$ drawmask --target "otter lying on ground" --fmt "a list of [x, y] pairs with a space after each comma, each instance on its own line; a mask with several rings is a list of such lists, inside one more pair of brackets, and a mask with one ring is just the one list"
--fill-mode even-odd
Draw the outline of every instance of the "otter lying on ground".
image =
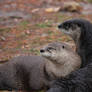
[[38, 56], [20, 56], [16, 57], [5, 63], [0, 65], [0, 90], [27, 90], [25, 91], [39, 90], [50, 86], [51, 81], [58, 78], [67, 76], [68, 74], [76, 70], [80, 67], [81, 63], [80, 57], [74, 52], [72, 50], [69, 46], [63, 43], [54, 42], [49, 44], [39, 51], [42, 53], [40, 54], [44, 57]]
[[70, 19], [72, 20], [68, 20], [60, 24], [58, 27], [61, 31], [73, 38], [74, 41], [77, 47], [77, 52], [80, 56], [82, 60], [82, 64], [81, 69], [78, 69], [78, 70], [71, 73], [67, 78], [56, 80], [53, 84], [51, 88], [48, 92], [92, 92], [92, 23], [91, 23], [88, 21], [84, 19]]

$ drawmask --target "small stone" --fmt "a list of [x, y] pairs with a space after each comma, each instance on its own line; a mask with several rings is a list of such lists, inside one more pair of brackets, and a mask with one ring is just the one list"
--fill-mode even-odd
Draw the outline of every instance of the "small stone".
[[6, 40], [6, 38], [2, 36], [1, 35], [1, 40], [4, 41]]
[[45, 37], [49, 36], [47, 35], [49, 34], [45, 34], [45, 33], [40, 36]]
[[26, 30], [25, 34], [26, 33], [28, 36], [30, 34], [30, 30]]

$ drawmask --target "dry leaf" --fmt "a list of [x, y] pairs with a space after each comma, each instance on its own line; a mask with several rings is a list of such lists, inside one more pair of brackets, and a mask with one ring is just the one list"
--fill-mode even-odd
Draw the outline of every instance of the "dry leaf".
[[60, 10], [68, 11], [73, 12], [80, 12], [82, 10], [82, 6], [78, 3], [73, 1], [69, 2], [65, 2], [64, 5]]
[[58, 12], [60, 9], [60, 7], [56, 7], [52, 8], [48, 8], [44, 10], [49, 13], [50, 12]]

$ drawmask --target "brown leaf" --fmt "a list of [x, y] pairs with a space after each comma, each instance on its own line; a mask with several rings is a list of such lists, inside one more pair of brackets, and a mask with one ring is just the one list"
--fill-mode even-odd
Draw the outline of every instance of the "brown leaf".
[[79, 3], [72, 1], [70, 2], [64, 2], [64, 5], [60, 10], [68, 11], [73, 12], [79, 12], [83, 9], [81, 5]]
[[48, 8], [44, 10], [49, 13], [52, 12], [58, 12], [60, 9], [60, 7], [56, 7], [52, 8]]

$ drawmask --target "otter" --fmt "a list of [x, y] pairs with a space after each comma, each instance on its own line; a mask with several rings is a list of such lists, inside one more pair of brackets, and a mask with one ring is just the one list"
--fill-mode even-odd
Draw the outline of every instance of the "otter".
[[77, 49], [78, 50], [76, 50], [82, 60], [82, 64], [81, 68], [75, 71], [68, 75], [68, 77], [63, 79], [62, 78], [58, 80], [55, 81], [48, 92], [92, 92], [92, 80], [91, 82], [92, 78], [92, 23], [84, 19], [80, 19], [76, 18], [75, 19], [71, 19], [64, 22], [59, 25], [58, 28], [63, 32], [71, 37], [74, 41], [76, 45]]
[[92, 24], [88, 21], [84, 19], [80, 19], [76, 18], [75, 19], [71, 19], [64, 22], [59, 25], [58, 27], [61, 31], [67, 35], [69, 35], [74, 41], [76, 45], [76, 51], [80, 56], [82, 60], [82, 64], [81, 67], [83, 67], [89, 64], [90, 63], [90, 59], [92, 55]]
[[81, 62], [81, 61], [78, 55], [72, 50], [70, 46], [64, 43], [54, 42], [55, 43], [51, 43], [46, 46], [42, 49], [40, 51], [42, 56], [46, 58], [48, 60], [44, 63], [47, 63], [45, 64], [46, 68], [46, 72], [47, 71], [49, 75], [51, 75], [56, 78], [59, 78], [64, 77], [71, 73], [73, 71], [80, 68]]
[[41, 49], [40, 52], [42, 56], [19, 56], [14, 58], [7, 62], [3, 64], [0, 64], [0, 90], [22, 90], [31, 91], [40, 90], [46, 88], [46, 89], [49, 88], [53, 80], [57, 79], [63, 77], [61, 78], [65, 77], [72, 72], [80, 68], [81, 64], [81, 60], [79, 56], [66, 44], [57, 42], [53, 42], [55, 43], [51, 43]]

